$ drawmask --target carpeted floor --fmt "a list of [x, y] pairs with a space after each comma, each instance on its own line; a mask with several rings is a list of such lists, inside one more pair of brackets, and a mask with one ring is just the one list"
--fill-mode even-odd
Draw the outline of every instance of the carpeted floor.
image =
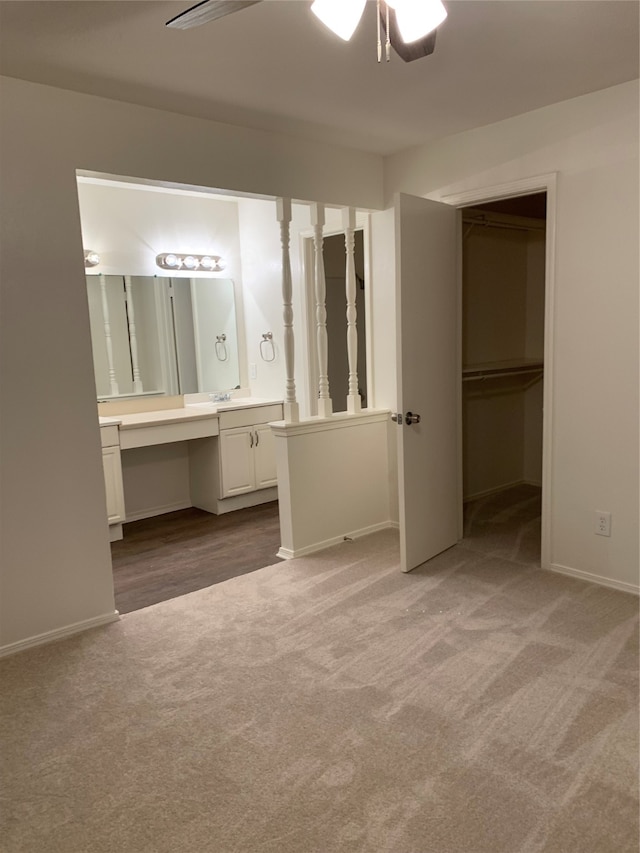
[[464, 505], [464, 519], [463, 544], [466, 548], [482, 554], [510, 560], [516, 563], [539, 567], [541, 555], [541, 488], [527, 484], [521, 484], [481, 498], [470, 501]]
[[399, 571], [397, 536], [389, 530], [306, 557], [282, 563], [125, 616], [118, 623], [1, 661], [3, 803], [0, 848], [6, 853], [634, 853], [638, 850], [637, 758], [638, 754], [638, 600], [634, 597], [459, 545], [406, 576]]

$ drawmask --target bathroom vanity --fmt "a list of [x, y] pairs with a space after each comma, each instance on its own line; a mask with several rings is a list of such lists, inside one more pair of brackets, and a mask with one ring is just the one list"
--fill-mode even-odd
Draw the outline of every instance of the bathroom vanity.
[[122, 523], [127, 520], [126, 513], [127, 494], [121, 467], [127, 464], [127, 453], [133, 454], [141, 448], [180, 444], [188, 457], [189, 505], [218, 514], [277, 499], [277, 479], [274, 441], [269, 423], [283, 420], [282, 401], [247, 397], [220, 402], [185, 402], [185, 398], [158, 399], [157, 405], [167, 405], [167, 408], [99, 416], [111, 541], [122, 538]]

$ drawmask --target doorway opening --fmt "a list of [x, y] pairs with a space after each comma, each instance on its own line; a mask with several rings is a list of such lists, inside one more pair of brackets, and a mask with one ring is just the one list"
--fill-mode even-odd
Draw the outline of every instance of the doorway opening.
[[[347, 410], [349, 367], [348, 361], [346, 300], [345, 233], [336, 233], [323, 237], [323, 255], [326, 289], [327, 367], [330, 393], [333, 412], [343, 412]], [[363, 410], [368, 407], [367, 351], [368, 347], [366, 306], [367, 300], [365, 235], [363, 229], [359, 228], [354, 233], [354, 260], [356, 279], [357, 355], [358, 390]], [[319, 382], [318, 355], [315, 343], [316, 313], [313, 250], [313, 238], [307, 237], [305, 241], [305, 272], [307, 295], [307, 316], [309, 343], [308, 359], [310, 388], [317, 389]], [[317, 413], [316, 394], [312, 391], [309, 396], [312, 415]]]
[[[341, 233], [324, 238], [323, 255], [325, 268], [328, 350], [328, 377], [334, 412], [346, 411], [347, 405], [349, 368], [348, 363], [347, 336], [347, 322], [345, 306], [345, 238]], [[354, 256], [356, 276], [356, 309], [358, 329], [358, 356], [357, 361], [358, 387], [362, 408], [367, 408], [365, 293], [364, 246], [363, 230], [356, 230], [355, 235]]]
[[461, 315], [462, 387], [461, 400], [463, 539], [465, 546], [522, 563], [541, 565], [541, 531], [543, 464], [543, 407], [544, 385], [547, 193], [537, 193], [462, 207], [462, 294]]

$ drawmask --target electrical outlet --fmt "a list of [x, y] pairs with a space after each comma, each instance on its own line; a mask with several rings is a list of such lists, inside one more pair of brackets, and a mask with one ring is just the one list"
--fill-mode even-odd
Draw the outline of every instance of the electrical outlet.
[[595, 510], [595, 527], [594, 532], [598, 535], [607, 536], [611, 536], [611, 513], [599, 511]]
[[250, 369], [250, 378], [252, 379], [256, 379], [257, 377], [257, 365], [254, 363], [250, 363], [249, 367]]

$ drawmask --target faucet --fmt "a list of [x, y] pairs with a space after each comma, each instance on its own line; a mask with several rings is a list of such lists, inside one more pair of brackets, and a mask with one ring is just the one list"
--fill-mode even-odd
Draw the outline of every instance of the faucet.
[[231, 400], [231, 394], [228, 392], [215, 392], [209, 395], [212, 402], [226, 402]]

